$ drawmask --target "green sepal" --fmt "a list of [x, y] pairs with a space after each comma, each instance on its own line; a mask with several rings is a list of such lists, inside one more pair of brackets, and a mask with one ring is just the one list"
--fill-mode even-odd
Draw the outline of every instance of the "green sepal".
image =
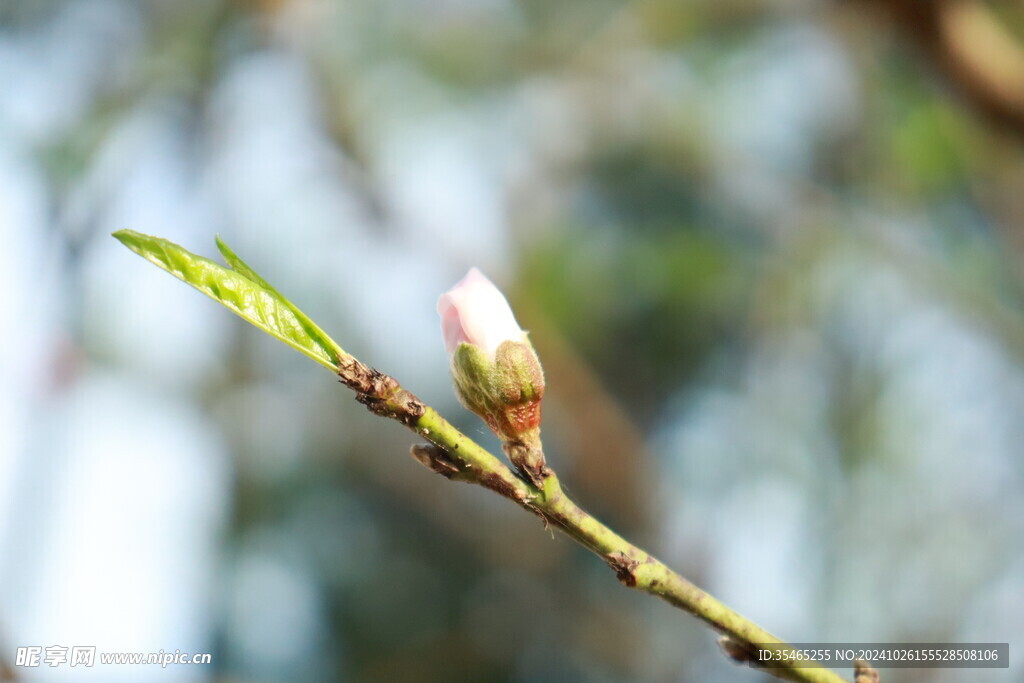
[[540, 399], [544, 389], [543, 371], [536, 353], [529, 342], [504, 341], [498, 348], [495, 355], [495, 364], [496, 384], [505, 403], [516, 403]]
[[507, 340], [500, 345], [492, 360], [480, 347], [462, 342], [452, 355], [451, 371], [456, 394], [464, 406], [485, 420], [489, 427], [504, 440], [519, 439], [527, 432], [535, 431], [539, 425], [540, 403], [544, 389], [543, 374], [538, 357], [528, 341], [519, 342]]
[[452, 355], [451, 368], [453, 382], [457, 397], [466, 408], [477, 414], [492, 412], [496, 407], [491, 397], [493, 363], [482, 349], [477, 346], [462, 342]]

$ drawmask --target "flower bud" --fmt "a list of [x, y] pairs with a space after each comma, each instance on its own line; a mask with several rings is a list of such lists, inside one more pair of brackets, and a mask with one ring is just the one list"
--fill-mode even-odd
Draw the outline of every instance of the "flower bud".
[[504, 296], [478, 269], [474, 268], [460, 282], [439, 298], [438, 306], [446, 348], [451, 355], [451, 370], [456, 394], [464, 406], [482, 418], [503, 441], [539, 442], [540, 407], [544, 389], [543, 372], [538, 358], [524, 331], [520, 328]]
[[438, 306], [446, 348], [451, 355], [451, 371], [456, 394], [464, 406], [482, 418], [503, 442], [503, 450], [522, 475], [542, 490], [551, 471], [547, 468], [539, 434], [544, 381], [541, 365], [525, 333], [519, 326], [504, 296], [479, 270], [473, 268], [460, 282], [439, 298]]

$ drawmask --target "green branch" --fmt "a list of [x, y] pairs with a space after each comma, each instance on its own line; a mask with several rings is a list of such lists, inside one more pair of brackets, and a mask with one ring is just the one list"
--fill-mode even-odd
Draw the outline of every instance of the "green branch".
[[[216, 244], [231, 268], [226, 268], [162, 239], [124, 230], [113, 235], [132, 250], [229, 308], [239, 316], [333, 371], [356, 393], [356, 399], [374, 413], [400, 422], [432, 444], [413, 446], [411, 455], [423, 465], [449, 479], [483, 486], [515, 502], [599, 556], [626, 586], [654, 595], [702, 620], [724, 635], [720, 642], [725, 653], [738, 662], [756, 666], [757, 646], [779, 651], [786, 647], [786, 643], [737, 613], [651, 555], [630, 543], [574, 503], [563, 491], [557, 476], [552, 472], [539, 487], [515, 474], [507, 465], [447, 422], [443, 417], [405, 389], [395, 379], [370, 368], [347, 353], [305, 315], [254, 272], [219, 239]], [[808, 667], [804, 665], [763, 670], [778, 677], [808, 683], [844, 683], [844, 679], [827, 668]]]

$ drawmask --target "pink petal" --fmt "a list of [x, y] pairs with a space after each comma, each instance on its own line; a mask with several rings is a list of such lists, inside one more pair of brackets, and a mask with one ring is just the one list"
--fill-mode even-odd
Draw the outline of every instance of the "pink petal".
[[473, 267], [462, 280], [441, 296], [438, 302], [438, 309], [442, 322], [442, 331], [447, 352], [452, 353], [463, 342], [478, 346], [492, 357], [500, 344], [507, 340], [522, 341], [524, 333], [517, 323], [505, 297], [496, 286], [477, 269]]

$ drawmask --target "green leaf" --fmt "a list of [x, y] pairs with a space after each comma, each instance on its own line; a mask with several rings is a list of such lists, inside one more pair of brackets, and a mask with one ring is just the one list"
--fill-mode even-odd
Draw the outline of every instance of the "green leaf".
[[262, 288], [289, 307], [310, 336], [322, 347], [329, 350], [335, 359], [347, 355], [331, 338], [304, 313], [283, 296], [229, 248], [217, 235], [215, 239], [217, 247], [227, 263], [233, 270]]
[[231, 269], [237, 272], [269, 292], [280, 297], [280, 294], [229, 248], [221, 239], [218, 234], [214, 239], [218, 249]]
[[146, 235], [130, 230], [121, 230], [112, 234], [128, 248], [222, 304], [247, 321], [333, 371], [337, 369], [338, 360], [347, 354], [303, 313], [254, 272], [218, 239], [218, 247], [235, 270], [226, 268], [206, 258], [196, 255], [165, 239]]

